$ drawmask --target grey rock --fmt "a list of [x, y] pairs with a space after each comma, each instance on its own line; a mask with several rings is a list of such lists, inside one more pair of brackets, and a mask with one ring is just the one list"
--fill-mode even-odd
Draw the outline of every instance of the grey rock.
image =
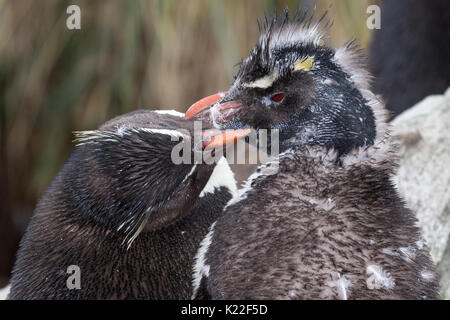
[[450, 87], [445, 94], [429, 96], [397, 117], [392, 122], [392, 134], [397, 137], [400, 144], [400, 165], [397, 175], [394, 180], [400, 192], [405, 199], [408, 205], [416, 214], [425, 239], [433, 259], [440, 269], [442, 278], [441, 284], [443, 297], [450, 298], [450, 243], [449, 239], [450, 231]]

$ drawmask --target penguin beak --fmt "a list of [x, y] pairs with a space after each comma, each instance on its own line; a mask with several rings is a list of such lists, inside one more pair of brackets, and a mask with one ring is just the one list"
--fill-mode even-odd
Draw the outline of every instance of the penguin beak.
[[[222, 123], [230, 119], [239, 109], [243, 104], [239, 101], [231, 101], [220, 103], [228, 92], [220, 92], [201, 99], [192, 105], [185, 113], [185, 119], [189, 120], [195, 118], [201, 120], [212, 120], [216, 123]], [[211, 149], [225, 146], [226, 145], [234, 143], [238, 140], [250, 134], [251, 130], [249, 129], [227, 130], [210, 129], [202, 132], [203, 140], [203, 149]]]
[[229, 101], [222, 103], [221, 102], [228, 92], [219, 92], [219, 93], [205, 97], [206, 98], [201, 99], [195, 103], [186, 111], [185, 115], [185, 119], [190, 119], [195, 118], [204, 120], [209, 119], [216, 123], [222, 123], [230, 119], [242, 106], [242, 102], [238, 101]]
[[202, 132], [203, 140], [203, 148], [206, 150], [222, 147], [236, 142], [240, 139], [245, 137], [251, 133], [250, 129], [226, 130], [225, 131], [213, 129]]

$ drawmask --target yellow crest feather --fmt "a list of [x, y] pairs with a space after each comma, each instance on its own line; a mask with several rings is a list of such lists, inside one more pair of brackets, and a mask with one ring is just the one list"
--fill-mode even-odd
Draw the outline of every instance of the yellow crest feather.
[[315, 60], [314, 56], [306, 56], [294, 63], [294, 70], [300, 70], [309, 71], [313, 69]]

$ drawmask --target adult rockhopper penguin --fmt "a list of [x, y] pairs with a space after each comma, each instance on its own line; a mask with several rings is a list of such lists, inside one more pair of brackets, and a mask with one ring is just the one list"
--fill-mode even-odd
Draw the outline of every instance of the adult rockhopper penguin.
[[212, 225], [199, 250], [194, 268], [194, 297], [218, 299], [435, 299], [439, 297], [439, 278], [425, 246], [414, 214], [406, 208], [391, 180], [395, 167], [395, 147], [388, 134], [384, 104], [370, 91], [369, 78], [359, 48], [351, 42], [337, 49], [324, 45], [326, 17], [314, 23], [310, 14], [300, 14], [291, 20], [286, 12], [280, 17], [269, 20], [250, 56], [242, 61], [239, 71], [228, 92], [216, 95], [196, 104], [187, 112], [188, 118], [205, 118], [223, 128], [279, 129], [279, 157], [259, 167], [249, 179], [239, 195], [228, 203], [222, 216]]
[[[199, 244], [207, 232], [211, 223], [219, 217], [224, 206], [236, 190], [233, 174], [224, 158], [217, 165], [195, 164], [185, 164], [175, 165], [171, 160], [171, 150], [187, 132], [192, 132], [192, 121], [184, 121], [184, 114], [169, 112], [138, 111], [130, 113], [107, 122], [97, 130], [78, 133], [79, 144], [38, 203], [25, 234], [21, 242], [11, 280], [11, 299], [188, 299], [192, 296], [191, 279], [191, 266]], [[67, 287], [74, 270], [68, 266], [79, 266], [80, 288]]]

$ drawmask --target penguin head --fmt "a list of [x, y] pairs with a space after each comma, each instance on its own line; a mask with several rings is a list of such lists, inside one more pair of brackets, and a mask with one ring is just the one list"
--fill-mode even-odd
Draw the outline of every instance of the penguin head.
[[163, 114], [152, 111], [138, 111], [111, 120], [103, 125], [97, 130], [76, 132], [77, 148], [74, 153], [76, 160], [72, 171], [74, 175], [74, 187], [78, 190], [69, 193], [77, 195], [76, 203], [83, 207], [81, 211], [88, 218], [124, 235], [130, 245], [142, 230], [153, 231], [163, 228], [183, 217], [195, 202], [207, 183], [214, 169], [214, 164], [177, 163], [172, 157], [174, 148], [185, 139], [191, 139], [190, 135], [193, 129], [192, 121], [187, 121], [177, 115]]
[[286, 9], [281, 16], [267, 19], [260, 31], [259, 39], [249, 56], [241, 61], [239, 69], [228, 91], [205, 98], [194, 104], [186, 113], [186, 118], [199, 118], [206, 119], [221, 129], [239, 129], [246, 128], [279, 130], [280, 152], [296, 145], [317, 145], [336, 150], [340, 154], [345, 154], [355, 148], [374, 144], [376, 133], [376, 118], [365, 93], [369, 88], [370, 76], [365, 70], [364, 59], [355, 43], [351, 42], [336, 50], [324, 44], [326, 30], [329, 24], [326, 20], [326, 13], [317, 22], [313, 22], [314, 13], [299, 12], [291, 19]]

